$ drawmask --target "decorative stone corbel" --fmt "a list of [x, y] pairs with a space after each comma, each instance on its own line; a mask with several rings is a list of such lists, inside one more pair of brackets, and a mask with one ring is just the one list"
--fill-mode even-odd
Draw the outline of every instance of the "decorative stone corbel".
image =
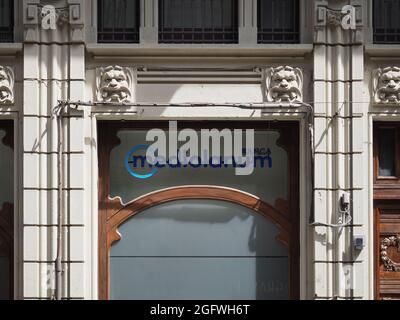
[[14, 104], [14, 73], [12, 68], [7, 66], [0, 66], [0, 105]]
[[303, 101], [303, 74], [301, 69], [289, 66], [280, 66], [278, 67], [273, 67], [265, 69], [266, 93], [266, 97], [268, 102], [299, 102]]
[[106, 67], [101, 67], [96, 69], [96, 80], [97, 84], [96, 97], [97, 102], [105, 102], [126, 103], [133, 102], [134, 92], [134, 72], [133, 68], [128, 67], [114, 66], [108, 66]]
[[382, 262], [384, 266], [387, 271], [400, 272], [400, 263], [397, 263], [390, 259], [388, 255], [388, 247], [393, 246], [393, 247], [397, 247], [397, 249], [400, 253], [400, 235], [396, 235], [398, 236], [393, 236], [385, 238], [381, 240], [380, 257]]
[[375, 104], [380, 105], [385, 105], [389, 106], [391, 105], [396, 106], [400, 106], [400, 67], [389, 66], [391, 67], [379, 68], [373, 71], [372, 80], [373, 78], [373, 100]]

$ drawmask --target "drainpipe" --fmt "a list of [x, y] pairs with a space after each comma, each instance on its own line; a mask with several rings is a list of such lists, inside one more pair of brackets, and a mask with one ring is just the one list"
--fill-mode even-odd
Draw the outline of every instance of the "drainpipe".
[[[349, 131], [349, 141], [350, 161], [349, 165], [350, 185], [350, 195], [349, 214], [352, 219], [354, 215], [353, 201], [354, 187], [354, 160], [353, 153], [354, 155], [353, 138], [353, 127], [354, 123], [353, 118], [353, 73], [353, 64], [352, 60], [353, 56], [353, 43], [355, 43], [355, 30], [350, 30], [352, 44], [350, 45], [349, 66], [349, 114], [350, 118]], [[351, 244], [349, 249], [349, 253], [352, 261], [354, 259], [353, 244], [354, 231], [353, 227], [350, 227], [350, 240]], [[353, 264], [350, 272], [351, 274], [351, 280], [350, 297], [353, 298], [354, 296], [354, 292], [353, 288], [354, 284], [354, 264]]]
[[67, 107], [67, 104], [61, 101], [55, 109], [55, 113], [57, 118], [58, 144], [57, 145], [57, 177], [58, 182], [57, 205], [58, 209], [57, 216], [57, 250], [55, 262], [55, 272], [56, 276], [55, 281], [55, 300], [62, 300], [62, 254], [63, 232], [62, 226], [64, 218], [63, 189], [63, 167], [64, 169], [63, 160], [63, 127], [62, 118], [64, 111], [65, 107]]

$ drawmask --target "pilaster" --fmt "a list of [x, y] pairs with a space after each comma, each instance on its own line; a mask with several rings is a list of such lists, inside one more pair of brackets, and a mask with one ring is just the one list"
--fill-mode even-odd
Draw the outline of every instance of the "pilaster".
[[[24, 207], [23, 211], [24, 265], [24, 279], [23, 298], [48, 299], [54, 298], [55, 280], [55, 262], [57, 251], [57, 226], [59, 209], [57, 205], [58, 189], [58, 159], [57, 155], [58, 145], [57, 121], [54, 110], [59, 100], [74, 99], [84, 99], [85, 62], [84, 39], [84, 0], [52, 1], [52, 7], [48, 7], [49, 1], [31, 0], [24, 0], [23, 7], [24, 40], [23, 77], [24, 96], [23, 113], [23, 164], [24, 170], [23, 179]], [[83, 115], [69, 113], [64, 117], [62, 128], [65, 139], [63, 153], [63, 178], [64, 184], [62, 189], [63, 217], [62, 225], [63, 240], [62, 260], [63, 298], [85, 298], [85, 253], [83, 249], [85, 224], [84, 209], [72, 214], [70, 210], [77, 207], [84, 208], [85, 190], [83, 134], [77, 135], [85, 126]]]
[[350, 1], [316, 0], [314, 12], [314, 106], [315, 116], [314, 219], [316, 223], [331, 224], [342, 224], [345, 218], [341, 213], [340, 198], [347, 193], [350, 198], [350, 214], [352, 221], [343, 227], [321, 226], [313, 226], [314, 230], [315, 299], [346, 299], [369, 298], [368, 288], [369, 278], [367, 249], [357, 252], [353, 246], [353, 235], [368, 235], [368, 181], [366, 177], [368, 158], [368, 147], [364, 142], [368, 141], [367, 110], [362, 88], [364, 79], [363, 28], [365, 21], [364, 12], [367, 1], [362, 0]]

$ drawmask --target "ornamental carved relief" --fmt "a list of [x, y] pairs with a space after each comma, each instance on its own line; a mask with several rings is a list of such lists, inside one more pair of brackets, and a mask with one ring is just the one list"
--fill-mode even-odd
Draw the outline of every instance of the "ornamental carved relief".
[[327, 26], [336, 27], [340, 27], [344, 30], [352, 29], [355, 30], [362, 25], [363, 16], [362, 11], [363, 7], [359, 4], [349, 5], [350, 4], [337, 5], [332, 3], [336, 8], [332, 8], [328, 6], [328, 1], [322, 0], [317, 0], [315, 3], [316, 12], [315, 17], [316, 18], [315, 25], [316, 28], [319, 28]]
[[373, 74], [374, 102], [378, 104], [393, 105], [400, 105], [400, 67], [387, 67], [385, 68], [380, 68], [375, 70]]
[[396, 235], [398, 236], [393, 236], [385, 238], [381, 240], [380, 255], [381, 260], [384, 266], [387, 271], [400, 272], [400, 263], [397, 263], [390, 259], [388, 255], [388, 247], [393, 246], [393, 247], [397, 247], [397, 249], [400, 253], [400, 235]]
[[278, 66], [280, 67], [266, 69], [266, 96], [268, 102], [299, 102], [303, 101], [302, 86], [303, 88], [303, 75], [301, 69], [288, 66]]
[[10, 67], [4, 66], [0, 66], [0, 104], [13, 104], [14, 102], [14, 73], [12, 68]]
[[134, 73], [133, 68], [117, 66], [110, 66], [103, 68], [97, 68], [97, 88], [96, 97], [98, 102], [104, 102], [127, 103], [133, 101], [134, 87]]
[[333, 26], [340, 26], [342, 22], [343, 16], [343, 14], [339, 11], [337, 11], [327, 10], [327, 14], [326, 21], [327, 19], [327, 24]]

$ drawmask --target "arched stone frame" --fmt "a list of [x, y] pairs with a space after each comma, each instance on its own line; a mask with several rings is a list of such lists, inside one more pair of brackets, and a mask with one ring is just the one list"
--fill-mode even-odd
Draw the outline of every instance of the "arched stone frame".
[[[0, 202], [0, 255], [8, 257], [9, 261], [9, 296], [11, 300], [14, 295], [14, 204], [6, 202], [2, 204]], [[6, 133], [2, 140], [2, 143], [14, 150], [14, 143], [13, 120], [0, 120], [0, 129], [4, 130]]]
[[112, 149], [120, 143], [117, 133], [121, 130], [132, 129], [167, 128], [169, 121], [132, 121], [128, 122], [110, 121], [99, 121], [98, 126], [99, 188], [99, 240], [98, 244], [99, 254], [99, 289], [98, 293], [99, 299], [110, 299], [110, 281], [109, 277], [110, 251], [112, 244], [120, 239], [118, 227], [128, 219], [141, 212], [156, 205], [176, 200], [195, 199], [228, 201], [248, 208], [272, 221], [281, 230], [276, 239], [288, 246], [289, 254], [289, 299], [299, 299], [299, 283], [300, 279], [299, 264], [299, 185], [299, 127], [298, 122], [240, 121], [233, 121], [229, 123], [218, 121], [196, 122], [182, 120], [186, 127], [195, 128], [205, 127], [220, 128], [255, 128], [253, 129], [280, 131], [280, 136], [276, 143], [288, 153], [288, 200], [277, 199], [274, 205], [269, 204], [256, 196], [240, 190], [219, 186], [189, 185], [168, 188], [156, 191], [139, 197], [123, 205], [119, 197], [110, 198], [109, 172], [110, 154]]

